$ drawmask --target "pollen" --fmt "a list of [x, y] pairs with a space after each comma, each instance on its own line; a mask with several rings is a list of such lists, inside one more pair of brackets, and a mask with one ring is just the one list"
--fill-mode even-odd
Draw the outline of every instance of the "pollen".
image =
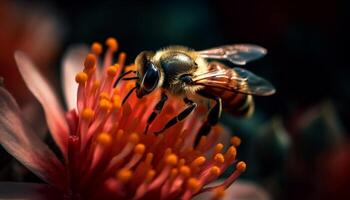
[[218, 153], [214, 156], [214, 160], [219, 163], [224, 163], [225, 161], [223, 154], [219, 153]]
[[145, 145], [140, 143], [141, 144], [137, 144], [134, 149], [134, 152], [138, 154], [143, 154], [146, 148]]
[[187, 188], [193, 192], [195, 192], [199, 190], [200, 189], [200, 185], [199, 181], [195, 178], [189, 178], [187, 182]]
[[178, 160], [178, 159], [177, 155], [173, 154], [171, 154], [167, 156], [166, 159], [166, 163], [170, 165], [175, 166], [177, 164]]
[[113, 95], [112, 99], [113, 105], [114, 108], [119, 109], [120, 108], [122, 104], [121, 97], [118, 95]]
[[138, 134], [134, 132], [135, 133], [131, 133], [129, 137], [129, 142], [130, 142], [134, 144], [136, 144], [139, 140], [139, 135]]
[[237, 163], [236, 168], [238, 171], [243, 172], [246, 170], [246, 163], [243, 161], [241, 161]]
[[133, 174], [131, 170], [123, 168], [124, 169], [119, 170], [117, 173], [117, 178], [120, 182], [125, 183], [129, 181]]
[[105, 99], [101, 99], [99, 103], [99, 107], [104, 110], [107, 110], [111, 109], [112, 105], [110, 101]]
[[103, 132], [99, 134], [97, 138], [97, 140], [100, 144], [104, 145], [108, 145], [111, 144], [112, 140], [112, 137], [110, 136], [111, 135], [105, 132]]
[[101, 92], [99, 96], [102, 101], [102, 99], [109, 100], [109, 94], [106, 92]]
[[81, 115], [82, 119], [88, 120], [92, 119], [94, 115], [94, 111], [90, 108], [86, 108], [82, 111]]
[[216, 176], [220, 175], [221, 171], [219, 167], [215, 166], [213, 166], [212, 168], [211, 166], [209, 173], [214, 176]]
[[75, 81], [80, 84], [84, 84], [87, 80], [88, 79], [88, 75], [84, 72], [80, 72], [76, 74]]
[[198, 167], [204, 164], [206, 160], [207, 159], [203, 156], [200, 156], [196, 158], [196, 159], [192, 161], [191, 166], [193, 168]]
[[180, 174], [181, 174], [185, 177], [189, 177], [191, 175], [191, 171], [190, 167], [186, 166], [182, 166], [181, 168], [180, 166]]
[[106, 40], [106, 45], [110, 48], [108, 49], [114, 52], [118, 49], [118, 43], [116, 39], [111, 37]]
[[117, 71], [117, 67], [115, 66], [110, 66], [109, 68], [108, 66], [107, 72], [108, 76], [114, 77], [115, 75], [116, 77]]
[[103, 49], [102, 50], [102, 45], [100, 43], [96, 42], [94, 42], [91, 46], [91, 50], [94, 54], [99, 55], [101, 54]]
[[241, 139], [238, 137], [237, 136], [233, 136], [230, 141], [233, 146], [238, 147], [241, 143]]
[[85, 57], [84, 65], [86, 70], [90, 70], [93, 69], [96, 63], [96, 59], [95, 55], [91, 54], [88, 54], [86, 58]]

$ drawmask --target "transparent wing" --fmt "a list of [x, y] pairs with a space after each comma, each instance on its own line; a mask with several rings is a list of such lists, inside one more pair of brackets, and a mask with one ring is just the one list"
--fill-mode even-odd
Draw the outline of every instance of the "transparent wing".
[[266, 96], [271, 95], [275, 93], [275, 89], [273, 85], [268, 81], [263, 78], [258, 76], [247, 70], [238, 67], [231, 69], [222, 64], [218, 63], [209, 63], [209, 71], [205, 73], [193, 77], [193, 84], [198, 85], [203, 85], [207, 87], [212, 87], [234, 92], [238, 92], [242, 93], [262, 96]]
[[267, 50], [264, 48], [256, 45], [248, 44], [236, 44], [232, 45], [227, 45], [213, 48], [197, 52], [204, 58], [216, 59], [220, 59], [227, 60], [235, 64], [240, 65], [245, 65], [247, 62], [255, 60], [260, 58], [266, 54]]

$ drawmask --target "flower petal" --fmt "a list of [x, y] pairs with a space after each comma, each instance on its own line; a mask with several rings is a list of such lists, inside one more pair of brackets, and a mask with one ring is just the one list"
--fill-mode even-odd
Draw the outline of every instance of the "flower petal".
[[83, 70], [83, 66], [84, 60], [86, 56], [89, 52], [89, 48], [85, 45], [78, 45], [70, 47], [64, 56], [63, 61], [63, 65], [61, 69], [62, 71], [61, 76], [62, 74], [62, 80], [63, 90], [66, 102], [69, 111], [70, 110], [76, 108], [77, 97], [77, 93], [78, 85], [75, 81], [75, 77], [77, 73]]
[[44, 184], [30, 183], [26, 183], [6, 182], [0, 182], [0, 199], [11, 199], [32, 200], [37, 200], [58, 199], [62, 199], [61, 194], [48, 185]]
[[19, 108], [12, 96], [2, 87], [0, 87], [0, 142], [6, 150], [35, 174], [47, 182], [61, 189], [65, 188], [65, 172], [62, 164], [51, 150], [39, 138], [25, 122], [22, 118]]
[[66, 122], [64, 117], [63, 110], [53, 90], [49, 85], [42, 74], [38, 70], [38, 69], [24, 53], [17, 51], [15, 54], [15, 59], [19, 70], [27, 86], [43, 107], [48, 125], [49, 128], [54, 139], [64, 155], [66, 155], [68, 134], [68, 126]]

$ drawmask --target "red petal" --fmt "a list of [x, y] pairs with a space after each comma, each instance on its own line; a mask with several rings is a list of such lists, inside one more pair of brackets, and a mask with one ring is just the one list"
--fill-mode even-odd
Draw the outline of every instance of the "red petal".
[[0, 87], [0, 142], [6, 150], [35, 174], [47, 182], [61, 189], [65, 188], [65, 173], [63, 165], [45, 143], [44, 144], [28, 125], [23, 120], [18, 106], [13, 98], [4, 88]]
[[63, 110], [53, 90], [49, 85], [42, 74], [38, 70], [38, 69], [24, 53], [20, 52], [15, 52], [15, 59], [19, 70], [27, 86], [43, 107], [48, 125], [52, 135], [57, 144], [66, 156], [68, 133], [68, 126], [65, 120]]

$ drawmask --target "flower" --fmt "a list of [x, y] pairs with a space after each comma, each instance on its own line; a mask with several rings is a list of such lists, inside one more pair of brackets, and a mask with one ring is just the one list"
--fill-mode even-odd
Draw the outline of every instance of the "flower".
[[[139, 100], [133, 93], [127, 100], [125, 104], [120, 103], [134, 85], [135, 81], [121, 81], [118, 85], [113, 86], [123, 70], [134, 69], [134, 65], [125, 66], [126, 53], [120, 53], [117, 62], [113, 62], [113, 56], [118, 48], [118, 42], [113, 37], [106, 40], [107, 49], [103, 59], [101, 55], [103, 50], [101, 43], [93, 43], [90, 51], [83, 62], [81, 57], [86, 51], [81, 47], [71, 50], [65, 57], [63, 73], [65, 95], [69, 110], [64, 112], [55, 94], [52, 90], [44, 76], [40, 74], [28, 57], [24, 53], [16, 52], [15, 57], [20, 72], [29, 89], [42, 105], [46, 116], [46, 120], [52, 136], [60, 150], [64, 161], [60, 160], [36, 135], [34, 130], [27, 126], [14, 99], [4, 88], [0, 86], [0, 141], [4, 148], [34, 173], [62, 193], [66, 199], [188, 199], [200, 193], [211, 192], [214, 199], [222, 197], [225, 189], [229, 187], [246, 168], [245, 162], [236, 160], [236, 147], [241, 143], [237, 137], [231, 138], [232, 145], [225, 150], [223, 143], [216, 143], [224, 128], [216, 125], [208, 136], [203, 136], [197, 147], [192, 147], [195, 137], [204, 120], [202, 116], [206, 114], [206, 108], [202, 106], [185, 120], [178, 123], [161, 134], [157, 136], [152, 133], [163, 127], [183, 106], [177, 98], [171, 98], [164, 109], [150, 126], [148, 134], [144, 134], [146, 124], [160, 95], [158, 91]], [[205, 186], [217, 179], [228, 167], [235, 164], [235, 170], [228, 178], [215, 186]], [[84, 62], [84, 69], [79, 67]]]

